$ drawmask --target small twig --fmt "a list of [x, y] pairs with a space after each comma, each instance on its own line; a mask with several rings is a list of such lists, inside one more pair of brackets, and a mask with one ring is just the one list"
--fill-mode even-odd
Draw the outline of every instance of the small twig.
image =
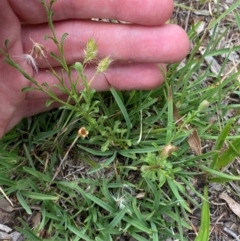
[[49, 188], [54, 180], [55, 180], [56, 177], [59, 173], [64, 162], [68, 156], [69, 153], [72, 148], [80, 136], [78, 134], [77, 137], [76, 137], [67, 151], [64, 157], [61, 161], [59, 166], [56, 171], [52, 179], [48, 185], [47, 189], [48, 188]]
[[5, 193], [1, 187], [0, 186], [0, 191], [7, 200], [11, 205], [12, 206], [14, 206], [12, 202]]
[[231, 236], [237, 241], [240, 241], [240, 239], [237, 234], [236, 234], [231, 230], [226, 227], [224, 227], [223, 230], [225, 232]]
[[67, 158], [70, 151], [73, 147], [77, 141], [79, 137], [86, 138], [84, 137], [88, 136], [89, 132], [87, 131], [85, 127], [81, 127], [78, 131], [77, 135], [76, 137], [67, 151], [64, 157], [61, 161], [59, 166], [56, 171], [52, 179], [48, 185], [47, 188], [48, 189], [59, 173], [64, 162]]

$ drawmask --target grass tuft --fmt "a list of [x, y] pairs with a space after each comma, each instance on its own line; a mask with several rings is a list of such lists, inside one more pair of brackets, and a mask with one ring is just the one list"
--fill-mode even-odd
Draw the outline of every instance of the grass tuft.
[[[41, 114], [23, 121], [0, 141], [0, 185], [5, 195], [17, 206], [22, 207], [17, 223], [18, 229], [28, 240], [94, 240], [98, 241], [117, 240], [126, 236], [142, 241], [151, 240], [155, 241], [170, 238], [177, 240], [208, 240], [210, 223], [209, 219], [210, 205], [208, 201], [209, 187], [212, 183], [227, 183], [231, 181], [239, 181], [239, 175], [230, 167], [240, 156], [239, 118], [240, 114], [239, 73], [236, 62], [233, 66], [228, 56], [240, 50], [240, 46], [218, 48], [223, 35], [219, 29], [229, 14], [236, 16], [237, 21], [224, 30], [239, 27], [239, 15], [236, 10], [240, 5], [240, 1], [235, 2], [225, 13], [217, 12], [214, 19], [206, 27], [205, 32], [198, 34], [197, 29], [198, 23], [189, 24], [189, 35], [193, 48], [190, 54], [183, 62], [169, 66], [165, 82], [161, 87], [151, 91], [141, 91], [119, 92], [112, 88], [109, 93], [96, 93], [91, 87], [84, 73], [86, 64], [96, 61], [97, 45], [93, 38], [89, 40], [84, 53], [86, 57], [83, 63], [78, 62], [71, 66], [67, 66], [63, 50], [64, 41], [68, 34], [63, 35], [61, 40], [57, 40], [52, 22], [52, 1], [49, 8], [43, 1], [49, 20], [49, 26], [53, 34], [51, 38], [58, 47], [59, 55], [52, 52], [51, 56], [59, 62], [69, 77], [71, 89], [67, 89], [62, 78], [51, 69], [52, 73], [59, 81], [58, 88], [70, 96], [67, 101], [60, 100], [47, 85], [40, 85], [23, 71], [6, 52], [6, 62], [10, 64], [36, 85], [32, 88], [48, 94], [51, 98], [47, 105], [57, 101], [63, 105], [60, 109]], [[111, 62], [110, 56], [98, 62], [96, 73], [106, 71]], [[190, 217], [197, 210], [202, 209], [201, 225], [195, 227]], [[219, 71], [214, 73], [213, 63], [216, 59], [221, 63]], [[84, 82], [84, 88], [80, 93], [75, 89], [80, 80]], [[71, 70], [76, 69], [79, 75], [75, 81], [71, 77]], [[194, 10], [182, 4], [176, 4], [179, 8]], [[42, 46], [38, 53], [44, 58]], [[188, 236], [188, 232], [193, 232], [192, 237]], [[201, 51], [200, 47], [204, 47], [205, 51]], [[40, 217], [37, 222], [35, 217]]]

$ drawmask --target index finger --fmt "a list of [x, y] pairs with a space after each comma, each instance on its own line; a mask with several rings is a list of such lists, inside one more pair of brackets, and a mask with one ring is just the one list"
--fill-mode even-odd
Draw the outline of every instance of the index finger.
[[[147, 0], [143, 1], [135, 0], [87, 0], [82, 1], [72, 0], [59, 0], [53, 4], [54, 17], [52, 18], [56, 21], [71, 19], [81, 19], [100, 18], [115, 19], [142, 25], [160, 25], [166, 22], [171, 16], [173, 9], [173, 0]], [[47, 21], [46, 13], [40, 1], [10, 0], [9, 2], [16, 15], [18, 16], [19, 20], [25, 23], [32, 24], [43, 23]], [[49, 5], [50, 0], [47, 0]]]

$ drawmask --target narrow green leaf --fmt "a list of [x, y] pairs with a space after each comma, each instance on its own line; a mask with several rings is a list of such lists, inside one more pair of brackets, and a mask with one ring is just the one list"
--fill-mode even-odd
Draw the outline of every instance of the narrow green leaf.
[[176, 185], [174, 183], [174, 181], [173, 181], [168, 178], [167, 181], [169, 185], [169, 186], [173, 193], [176, 199], [181, 206], [189, 212], [191, 213], [192, 212], [191, 209], [190, 209], [185, 201], [180, 195], [178, 191], [178, 189]]
[[152, 241], [159, 241], [158, 235], [158, 231], [156, 226], [155, 223], [151, 222], [151, 227], [153, 232], [152, 237]]
[[69, 94], [69, 91], [63, 86], [56, 84], [54, 85], [52, 85], [62, 91], [62, 93]]
[[90, 199], [95, 203], [100, 206], [104, 209], [111, 213], [115, 212], [114, 211], [113, 207], [112, 207], [105, 202], [95, 196], [91, 195], [93, 194], [87, 193], [86, 192], [86, 196]]
[[102, 184], [102, 192], [106, 199], [108, 203], [112, 203], [113, 204], [114, 202], [112, 196], [109, 191], [107, 180], [104, 178], [103, 177]]
[[[227, 137], [230, 130], [231, 126], [234, 121], [234, 119], [230, 119], [232, 120], [229, 120], [222, 130], [222, 131], [219, 136], [215, 144], [214, 150], [217, 151], [221, 150], [222, 147]], [[213, 160], [210, 166], [211, 168], [215, 169], [215, 168], [219, 154], [220, 153], [215, 153], [213, 156]]]
[[218, 56], [226, 54], [228, 54], [232, 51], [240, 51], [240, 46], [230, 46], [232, 47], [224, 48], [216, 49], [209, 51], [204, 54], [204, 56], [209, 57], [207, 56], [215, 57], [213, 56]]
[[238, 14], [238, 10], [234, 10], [234, 12], [236, 20], [239, 30], [240, 30], [240, 15]]
[[29, 87], [25, 87], [20, 90], [23, 92], [33, 91], [40, 90], [39, 88]]
[[26, 144], [23, 145], [25, 153], [25, 154], [29, 162], [29, 163], [33, 169], [35, 169], [35, 165], [34, 164], [31, 156], [29, 152], [29, 149], [26, 145]]
[[91, 239], [85, 234], [81, 231], [81, 229], [74, 227], [70, 225], [68, 225], [68, 229], [79, 237], [86, 241], [94, 241]]
[[122, 218], [124, 219], [122, 220], [124, 220], [129, 224], [137, 228], [137, 229], [143, 231], [141, 232], [146, 232], [147, 234], [151, 234], [152, 232], [153, 231], [141, 223], [137, 220], [134, 220], [126, 216]]
[[28, 214], [31, 215], [32, 213], [31, 209], [30, 208], [23, 197], [20, 190], [18, 190], [16, 194], [19, 202]]
[[[208, 172], [208, 173], [218, 177], [219, 178], [223, 178], [223, 180], [227, 180], [228, 179], [230, 181], [234, 181], [234, 180], [238, 181], [240, 180], [240, 176], [235, 176], [226, 174], [220, 171], [214, 170], [210, 168], [206, 167], [202, 165], [200, 165], [200, 169], [201, 169], [206, 172]], [[211, 179], [211, 178], [212, 177], [208, 178]]]
[[64, 47], [63, 49], [65, 39], [68, 35], [68, 33], [64, 33], [61, 38], [60, 44], [60, 48], [63, 53], [63, 51]]
[[2, 173], [0, 176], [0, 186], [4, 185], [10, 187], [15, 187], [16, 185], [16, 181], [14, 181], [10, 179], [7, 177], [3, 177]]
[[53, 37], [46, 35], [44, 36], [45, 40], [50, 39], [57, 45], [58, 43], [58, 41]]
[[22, 191], [22, 195], [26, 197], [31, 198], [37, 200], [57, 200], [60, 198], [56, 196], [55, 196], [42, 193], [38, 193], [26, 191]]
[[211, 22], [211, 24], [207, 27], [210, 29], [220, 22], [220, 21], [235, 9], [240, 5], [240, 0], [237, 1], [233, 4], [225, 11], [215, 20]]
[[133, 238], [138, 241], [149, 241], [149, 239], [145, 239], [143, 236], [136, 233], [131, 233], [132, 238]]
[[167, 144], [171, 143], [171, 139], [173, 134], [174, 125], [173, 110], [174, 106], [173, 108], [173, 96], [172, 89], [171, 85], [166, 84], [167, 86], [168, 94], [167, 92], [168, 96], [167, 98], [168, 108], [168, 122], [167, 127], [166, 140], [166, 144]]
[[116, 225], [121, 226], [119, 225], [122, 219], [127, 212], [128, 212], [129, 209], [126, 205], [126, 207], [122, 209], [118, 214], [117, 212], [115, 217], [107, 227], [108, 228], [110, 229], [115, 227], [118, 226]]
[[204, 188], [204, 196], [202, 208], [201, 219], [201, 223], [198, 235], [195, 239], [195, 241], [207, 241], [209, 240], [210, 228], [210, 212], [208, 198], [208, 188], [206, 185]]
[[127, 111], [123, 103], [116, 90], [112, 87], [110, 87], [110, 90], [122, 113], [125, 119], [127, 127], [127, 137], [128, 139], [130, 132], [131, 127], [132, 129], [132, 125]]
[[143, 226], [147, 226], [147, 224], [145, 218], [142, 214], [137, 206], [136, 199], [134, 199], [133, 203], [132, 201], [133, 214], [136, 215], [136, 220], [138, 220]]
[[23, 170], [27, 173], [28, 173], [33, 176], [37, 178], [43, 180], [41, 181], [49, 182], [51, 181], [51, 177], [46, 175], [46, 174], [40, 172], [35, 169], [33, 169], [29, 167], [23, 167]]
[[7, 48], [8, 50], [9, 39], [6, 39], [4, 43], [5, 43], [6, 50]]
[[223, 152], [219, 158], [218, 159], [215, 165], [214, 169], [217, 170], [222, 169], [220, 168], [224, 167], [232, 162], [235, 158], [239, 156], [239, 150], [238, 152], [240, 145], [240, 138], [233, 141], [231, 142], [233, 143], [229, 143], [229, 146], [227, 150]]
[[99, 165], [95, 168], [94, 168], [89, 171], [88, 170], [88, 174], [91, 174], [100, 170], [108, 166], [115, 160], [117, 152], [114, 152], [112, 156], [104, 161], [105, 162]]
[[54, 137], [52, 136], [56, 134], [61, 130], [60, 127], [52, 130], [47, 131], [49, 132], [39, 132], [39, 134], [35, 136], [34, 141], [34, 142], [38, 142], [42, 140], [45, 140], [50, 137]]
[[231, 175], [229, 178], [219, 177], [208, 178], [208, 181], [211, 183], [225, 183], [230, 181], [234, 181], [231, 179]]
[[42, 238], [40, 238], [35, 234], [34, 233], [30, 228], [28, 224], [26, 223], [25, 222], [23, 219], [19, 218], [18, 219], [21, 223], [20, 227], [21, 226], [24, 228], [16, 227], [14, 228], [21, 233], [26, 238], [29, 240], [40, 241], [42, 241]]
[[64, 66], [64, 64], [59, 56], [57, 56], [53, 51], [52, 53], [51, 51], [50, 56], [58, 62], [60, 62], [58, 63], [62, 66]]

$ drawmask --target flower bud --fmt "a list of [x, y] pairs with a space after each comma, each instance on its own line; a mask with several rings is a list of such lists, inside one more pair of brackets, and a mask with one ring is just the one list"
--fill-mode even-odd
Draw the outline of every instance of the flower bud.
[[203, 111], [209, 107], [209, 102], [207, 100], [203, 100], [200, 104], [198, 110], [199, 111]]

